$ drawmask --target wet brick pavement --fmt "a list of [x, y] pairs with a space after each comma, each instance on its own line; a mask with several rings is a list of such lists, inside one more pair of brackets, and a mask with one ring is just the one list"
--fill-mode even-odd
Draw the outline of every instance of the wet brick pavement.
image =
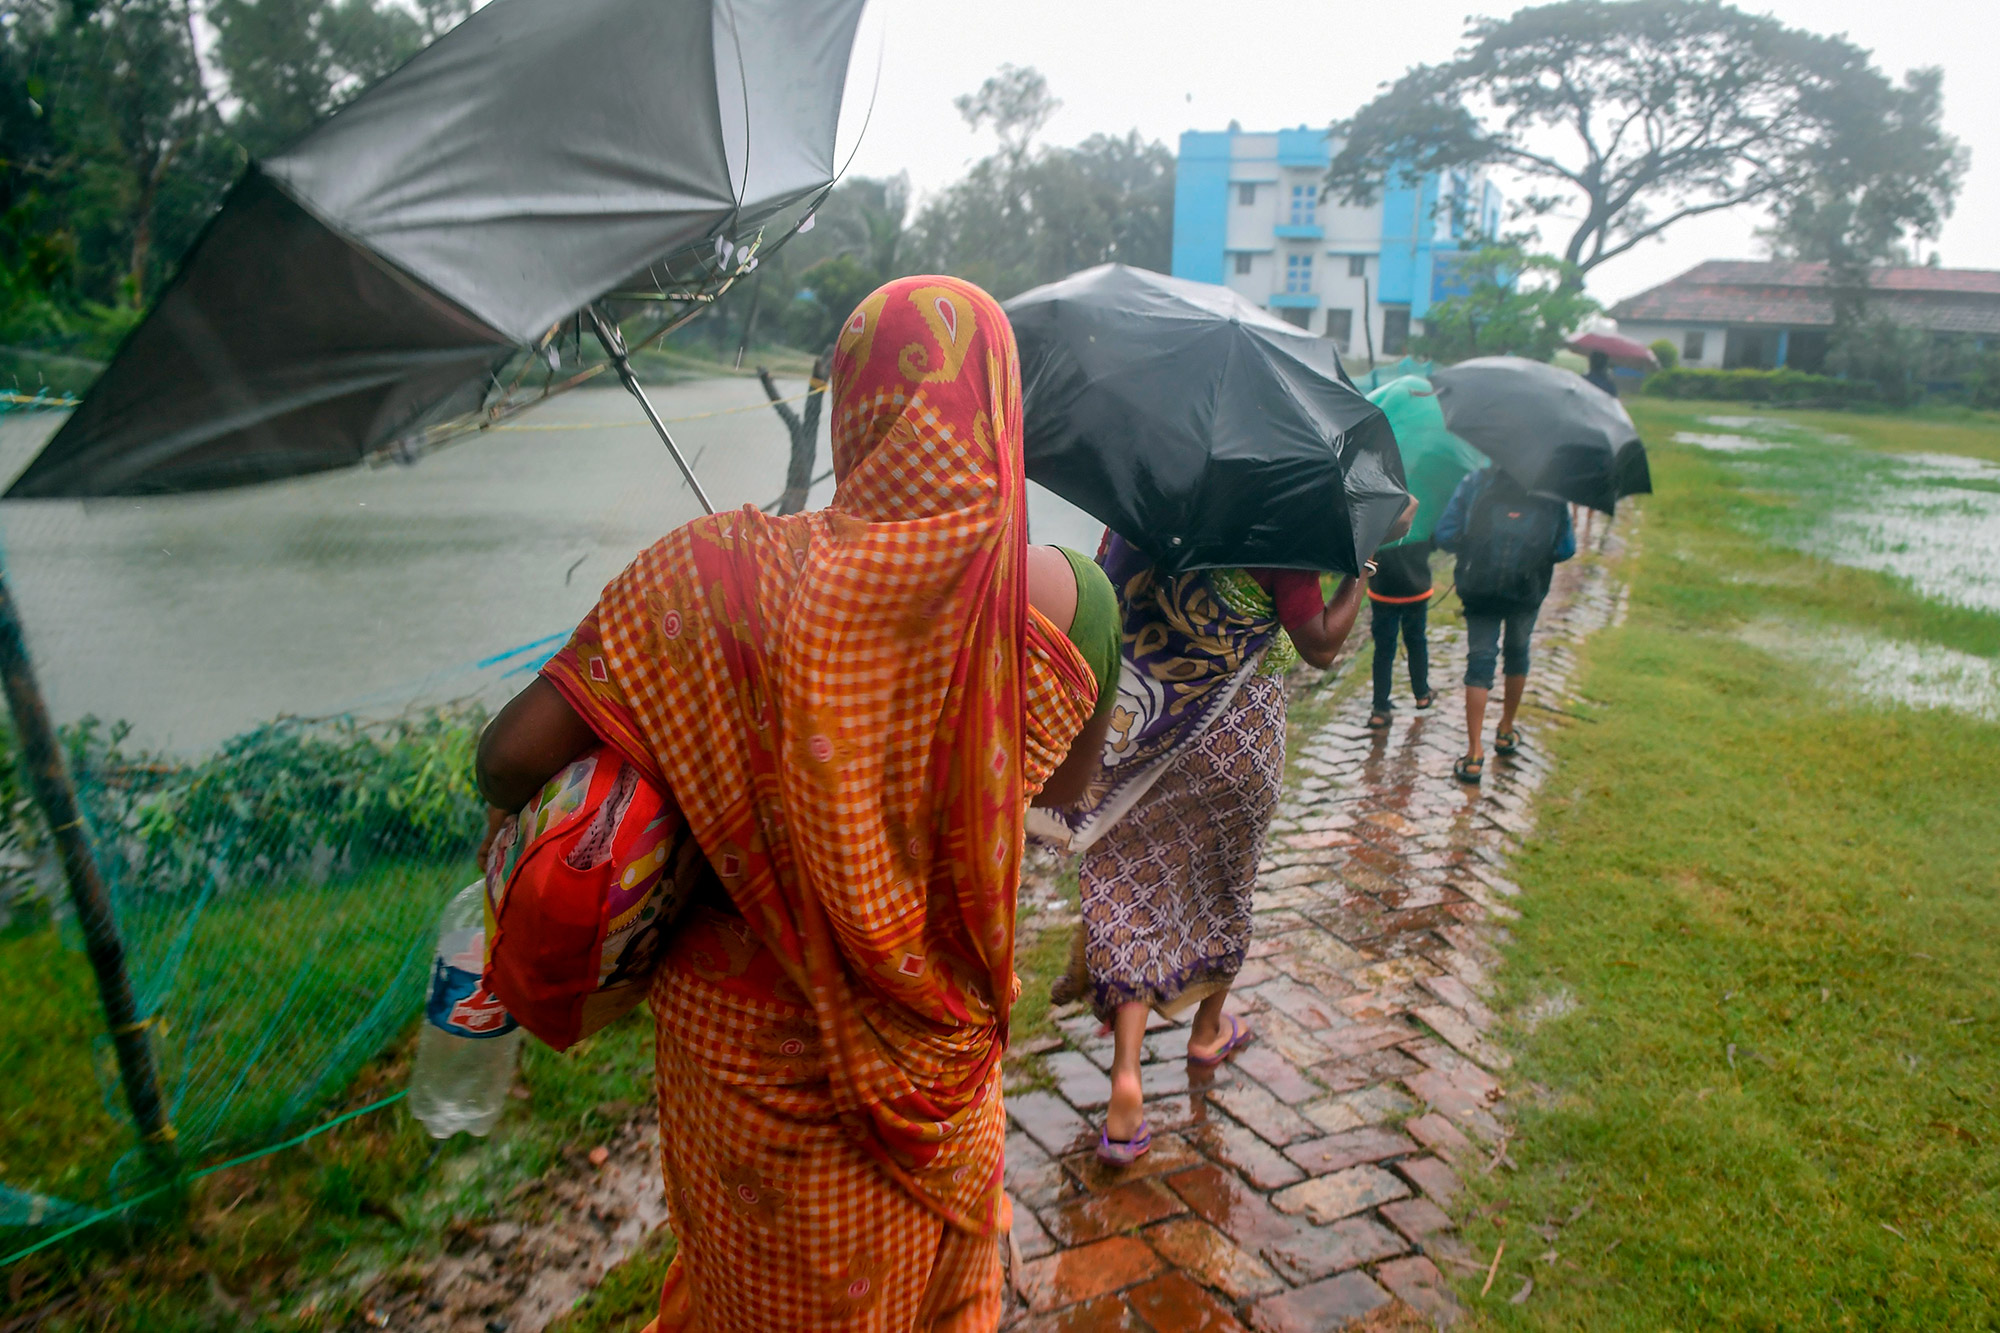
[[[1449, 774], [1466, 741], [1458, 685], [1464, 640], [1455, 602], [1432, 620], [1431, 640], [1438, 707], [1413, 712], [1399, 660], [1399, 705], [1388, 733], [1367, 731], [1368, 690], [1356, 691], [1299, 750], [1260, 866], [1254, 939], [1229, 1006], [1250, 1019], [1258, 1039], [1212, 1075], [1185, 1065], [1185, 1030], [1154, 1018], [1144, 1075], [1155, 1148], [1130, 1169], [1107, 1169], [1093, 1157], [1112, 1047], [1087, 1011], [1061, 1010], [1062, 1047], [1044, 1056], [1054, 1089], [1008, 1096], [1007, 1183], [1015, 1207], [1006, 1328], [1026, 1333], [1259, 1329], [1263, 1333], [1450, 1324], [1460, 1314], [1445, 1273], [1480, 1269], [1454, 1231], [1450, 1213], [1463, 1173], [1480, 1171], [1505, 1134], [1508, 1055], [1491, 1039], [1496, 1018], [1483, 1002], [1518, 892], [1505, 867], [1534, 820], [1533, 799], [1549, 768], [1537, 740], [1560, 719], [1580, 640], [1623, 614], [1609, 559], [1562, 566], [1537, 632], [1520, 756], [1490, 759], [1483, 787], [1463, 788]], [[1615, 557], [1618, 540], [1601, 532], [1597, 550]]]

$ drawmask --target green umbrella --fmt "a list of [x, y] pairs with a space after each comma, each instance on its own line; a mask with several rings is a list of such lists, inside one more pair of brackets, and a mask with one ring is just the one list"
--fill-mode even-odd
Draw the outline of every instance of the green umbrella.
[[1391, 424], [1402, 457], [1406, 488], [1420, 503], [1406, 542], [1429, 541], [1436, 523], [1457, 486], [1468, 473], [1488, 465], [1488, 458], [1447, 428], [1433, 385], [1423, 376], [1406, 375], [1387, 382], [1366, 395], [1369, 401], [1381, 408]]

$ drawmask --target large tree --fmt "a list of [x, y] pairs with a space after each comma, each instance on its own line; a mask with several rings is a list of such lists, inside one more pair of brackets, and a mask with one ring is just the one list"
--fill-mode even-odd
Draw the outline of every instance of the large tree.
[[[1468, 23], [1466, 44], [1452, 61], [1414, 68], [1334, 130], [1341, 144], [1328, 176], [1330, 189], [1352, 202], [1368, 202], [1397, 175], [1471, 166], [1505, 167], [1531, 183], [1517, 210], [1527, 218], [1577, 217], [1561, 256], [1577, 284], [1590, 270], [1690, 217], [1748, 205], [1785, 209], [1843, 171], [1843, 197], [1871, 196], [1883, 207], [1875, 226], [1921, 227], [1950, 202], [1957, 176], [1936, 170], [1938, 158], [1956, 162], [1955, 147], [1938, 124], [1935, 73], [1915, 74], [1902, 96], [1860, 48], [1842, 38], [1808, 33], [1713, 0], [1564, 0]], [[1856, 185], [1863, 142], [1852, 130], [1862, 116], [1894, 105], [1905, 118], [1901, 158], [1879, 163], [1871, 185]]]
[[1832, 132], [1814, 155], [1814, 168], [1800, 188], [1786, 192], [1773, 204], [1774, 226], [1766, 233], [1776, 257], [1827, 262], [1843, 284], [1857, 279], [1861, 270], [1878, 262], [1910, 262], [1912, 239], [1935, 240], [1950, 210], [1966, 166], [1965, 150], [1937, 130], [1942, 108], [1941, 73], [1936, 70], [1911, 71], [1902, 84], [1862, 88], [1836, 108]]

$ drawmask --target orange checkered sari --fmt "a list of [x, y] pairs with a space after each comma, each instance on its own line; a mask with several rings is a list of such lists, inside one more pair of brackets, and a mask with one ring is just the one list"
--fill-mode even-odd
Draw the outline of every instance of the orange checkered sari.
[[662, 539], [621, 574], [546, 673], [601, 734], [672, 790], [727, 896], [693, 909], [677, 933], [654, 989], [663, 1156], [679, 1252], [662, 1298], [661, 1329], [984, 1329], [997, 1323], [1000, 1293], [995, 1235], [1006, 1226], [999, 1065], [1016, 984], [1011, 957], [1025, 801], [1061, 759], [1095, 704], [1095, 684], [1076, 649], [1027, 605], [1019, 375], [1011, 330], [998, 306], [977, 287], [930, 276], [893, 282], [863, 301], [839, 336], [833, 368], [835, 495], [828, 510], [776, 519], [749, 508], [696, 521]]

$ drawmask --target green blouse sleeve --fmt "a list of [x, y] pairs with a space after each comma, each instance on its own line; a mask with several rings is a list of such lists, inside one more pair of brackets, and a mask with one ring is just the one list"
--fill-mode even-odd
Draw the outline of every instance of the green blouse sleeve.
[[1108, 710], [1116, 701], [1121, 652], [1121, 624], [1116, 594], [1105, 572], [1092, 560], [1071, 549], [1058, 547], [1071, 565], [1077, 588], [1077, 606], [1067, 635], [1091, 669], [1098, 683], [1098, 698], [1093, 718]]

